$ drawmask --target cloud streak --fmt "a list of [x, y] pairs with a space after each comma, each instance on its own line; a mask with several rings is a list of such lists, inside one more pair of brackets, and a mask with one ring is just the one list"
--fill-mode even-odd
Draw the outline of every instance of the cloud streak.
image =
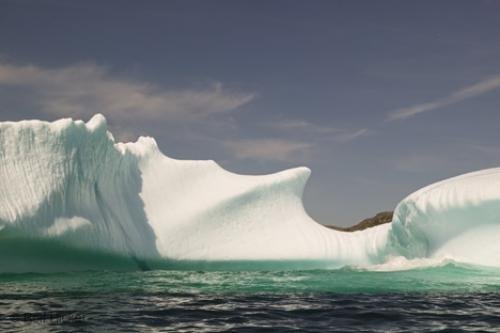
[[300, 119], [284, 119], [282, 120], [274, 122], [268, 125], [273, 128], [278, 130], [289, 131], [298, 131], [316, 134], [327, 134], [338, 133], [340, 130], [334, 127], [324, 126], [316, 124]]
[[455, 104], [460, 102], [495, 90], [500, 88], [500, 74], [491, 78], [485, 79], [463, 89], [456, 91], [445, 97], [433, 101], [399, 109], [388, 114], [386, 119], [387, 121], [402, 120], [415, 116], [421, 113], [429, 112], [451, 105]]
[[342, 142], [349, 142], [372, 133], [371, 131], [365, 128], [361, 129], [352, 131], [345, 131], [335, 137], [335, 140]]
[[350, 142], [360, 137], [365, 136], [371, 133], [368, 129], [364, 128], [360, 129], [345, 129], [312, 123], [301, 119], [285, 119], [273, 122], [267, 126], [279, 131], [286, 132], [296, 135], [298, 133], [305, 134], [312, 136], [316, 139], [330, 139], [339, 142]]
[[292, 141], [272, 138], [268, 138], [266, 139], [254, 139], [231, 141], [225, 142], [224, 144], [234, 155], [237, 159], [255, 159], [275, 161], [290, 161], [304, 156], [312, 145], [305, 142]]
[[32, 89], [34, 93], [33, 97], [40, 106], [42, 113], [59, 117], [74, 117], [87, 118], [95, 113], [99, 112], [122, 124], [147, 121], [189, 121], [204, 118], [211, 115], [219, 114], [236, 109], [250, 102], [255, 98], [255, 94], [231, 91], [224, 88], [221, 83], [217, 82], [201, 89], [187, 89], [167, 90], [148, 82], [113, 76], [105, 68], [92, 64], [80, 64], [59, 68], [51, 69], [29, 65], [20, 66], [0, 63], [0, 85], [19, 86]]

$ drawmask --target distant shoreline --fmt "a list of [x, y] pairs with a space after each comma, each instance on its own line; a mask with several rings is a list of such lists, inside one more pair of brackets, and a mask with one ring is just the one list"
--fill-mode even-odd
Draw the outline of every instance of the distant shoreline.
[[393, 217], [393, 211], [385, 211], [379, 213], [372, 217], [365, 219], [358, 223], [352, 226], [346, 227], [340, 227], [332, 225], [325, 225], [325, 227], [339, 231], [350, 232], [358, 231], [370, 228], [379, 225], [391, 222]]

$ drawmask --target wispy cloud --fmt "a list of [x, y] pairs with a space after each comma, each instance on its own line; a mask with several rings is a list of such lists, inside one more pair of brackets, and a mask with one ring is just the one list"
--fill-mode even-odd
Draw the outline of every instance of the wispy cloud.
[[269, 124], [269, 126], [275, 129], [289, 131], [298, 131], [307, 132], [315, 134], [330, 134], [339, 132], [339, 129], [333, 127], [320, 125], [316, 124], [300, 119], [285, 119], [276, 121]]
[[267, 139], [255, 139], [231, 141], [225, 143], [226, 147], [234, 154], [234, 156], [240, 159], [258, 159], [263, 160], [286, 161], [295, 160], [304, 156], [311, 145], [310, 143], [271, 138]]
[[255, 94], [232, 91], [225, 88], [218, 81], [201, 89], [185, 89], [169, 90], [149, 82], [114, 76], [105, 68], [92, 64], [80, 64], [59, 68], [45, 68], [37, 66], [4, 64], [0, 63], [0, 85], [14, 85], [30, 88], [34, 90], [33, 98], [37, 98], [37, 102], [43, 113], [58, 116], [67, 116], [84, 118], [99, 112], [120, 123], [132, 123], [138, 121], [188, 121], [202, 118], [236, 109], [254, 100]]
[[458, 103], [467, 99], [475, 97], [500, 88], [500, 74], [481, 81], [457, 91], [456, 91], [445, 97], [428, 102], [407, 107], [396, 110], [388, 114], [386, 119], [389, 121], [406, 119], [421, 113], [428, 112], [444, 107]]
[[349, 142], [361, 137], [368, 135], [372, 132], [371, 131], [365, 128], [361, 129], [352, 131], [344, 131], [334, 138], [338, 141], [345, 142]]
[[367, 129], [346, 129], [312, 123], [302, 119], [283, 119], [283, 120], [271, 122], [268, 126], [276, 130], [287, 132], [296, 135], [305, 134], [312, 136], [316, 139], [327, 139], [342, 142], [348, 142], [369, 134], [371, 132]]

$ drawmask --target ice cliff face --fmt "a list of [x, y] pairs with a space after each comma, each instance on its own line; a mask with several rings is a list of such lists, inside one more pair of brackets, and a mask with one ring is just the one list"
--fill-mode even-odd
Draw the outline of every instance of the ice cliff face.
[[[477, 256], [466, 257], [468, 250], [482, 247], [476, 237], [488, 237], [493, 241], [499, 234], [500, 171], [495, 169], [462, 176], [430, 186], [411, 195], [398, 205], [393, 223], [379, 226], [358, 232], [346, 233], [326, 228], [313, 221], [306, 213], [302, 204], [302, 192], [310, 171], [303, 167], [263, 176], [243, 176], [226, 171], [212, 161], [187, 161], [168, 158], [159, 151], [153, 138], [141, 138], [135, 143], [116, 143], [107, 129], [104, 117], [97, 114], [87, 123], [65, 119], [51, 123], [38, 121], [8, 122], [0, 123], [0, 251], [0, 271], [37, 270], [32, 264], [38, 257], [29, 259], [26, 248], [31, 248], [36, 254], [60, 244], [44, 260], [50, 260], [60, 252], [75, 250], [82, 252], [90, 251], [132, 258], [139, 263], [145, 261], [292, 261], [305, 263], [318, 262], [324, 267], [382, 263], [392, 257], [417, 258], [451, 254], [476, 262], [499, 265], [496, 260], [485, 261]], [[500, 257], [497, 247], [492, 246], [488, 257]], [[467, 241], [465, 250], [459, 240]], [[66, 266], [56, 266], [60, 270]]]
[[123, 145], [115, 145], [107, 130], [104, 117], [97, 115], [87, 123], [65, 119], [52, 123], [33, 121], [0, 124], [0, 224], [5, 232], [13, 233], [17, 236], [30, 238], [51, 237], [79, 247], [85, 247], [129, 254], [143, 257], [155, 255], [154, 234], [146, 222], [142, 202], [138, 194], [141, 189], [141, 178], [137, 154], [131, 152]]
[[411, 258], [441, 256], [449, 256], [468, 262], [487, 265], [500, 266], [500, 168], [494, 168], [470, 173], [442, 181], [423, 188], [408, 196], [398, 205], [393, 218], [391, 234], [391, 244], [395, 250], [403, 255]]

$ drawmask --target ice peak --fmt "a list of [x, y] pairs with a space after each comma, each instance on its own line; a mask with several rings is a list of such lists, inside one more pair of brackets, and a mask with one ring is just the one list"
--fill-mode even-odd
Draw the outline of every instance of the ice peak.
[[107, 123], [106, 119], [102, 114], [98, 113], [97, 113], [86, 123], [86, 127], [92, 132], [94, 132], [101, 129], [107, 130]]

